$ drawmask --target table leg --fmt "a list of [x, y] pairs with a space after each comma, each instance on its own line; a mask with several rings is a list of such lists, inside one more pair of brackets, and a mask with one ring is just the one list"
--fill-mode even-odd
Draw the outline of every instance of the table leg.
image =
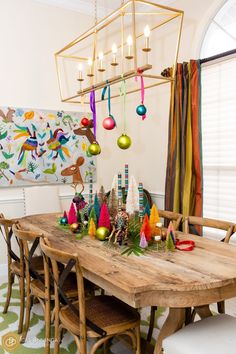
[[162, 343], [163, 339], [170, 335], [174, 333], [182, 327], [185, 321], [185, 308], [171, 308], [170, 307], [168, 316], [164, 324], [161, 329], [157, 339], [154, 351], [154, 354], [161, 354], [162, 350]]
[[212, 313], [210, 309], [210, 305], [203, 305], [205, 306], [201, 306], [195, 307], [195, 310], [197, 314], [198, 314], [201, 319], [202, 319], [212, 316]]

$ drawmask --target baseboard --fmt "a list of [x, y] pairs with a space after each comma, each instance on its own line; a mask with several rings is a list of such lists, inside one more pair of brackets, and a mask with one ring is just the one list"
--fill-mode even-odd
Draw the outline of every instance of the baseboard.
[[0, 277], [7, 276], [7, 264], [0, 264]]

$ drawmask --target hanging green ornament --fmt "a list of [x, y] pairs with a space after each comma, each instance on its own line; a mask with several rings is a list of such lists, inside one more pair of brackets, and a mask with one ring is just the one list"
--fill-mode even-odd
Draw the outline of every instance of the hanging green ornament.
[[101, 149], [99, 144], [97, 142], [93, 142], [93, 143], [89, 145], [88, 149], [88, 153], [92, 155], [99, 155], [101, 153]]
[[120, 90], [120, 95], [123, 96], [123, 107], [124, 125], [124, 133], [117, 139], [117, 143], [118, 147], [124, 150], [129, 148], [131, 146], [132, 142], [131, 138], [126, 134], [126, 82], [124, 79], [121, 83]]
[[129, 148], [130, 147], [132, 143], [131, 139], [128, 135], [124, 134], [122, 134], [117, 140], [117, 144], [121, 149], [125, 149], [124, 150]]

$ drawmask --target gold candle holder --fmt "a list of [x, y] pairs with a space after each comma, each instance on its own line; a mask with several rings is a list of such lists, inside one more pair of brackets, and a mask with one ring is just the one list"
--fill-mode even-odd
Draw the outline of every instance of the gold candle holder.
[[146, 25], [144, 29], [145, 42], [145, 46], [142, 50], [145, 52], [150, 52], [151, 50], [149, 41], [150, 33], [150, 29], [148, 25]]
[[100, 62], [100, 64], [98, 70], [100, 72], [104, 72], [105, 70], [103, 67], [103, 59], [104, 57], [103, 52], [100, 52], [98, 57]]
[[77, 80], [80, 82], [84, 81], [84, 79], [82, 75], [83, 67], [84, 66], [80, 63], [79, 65], [78, 63], [78, 68], [79, 76]]
[[128, 51], [128, 55], [125, 56], [125, 58], [129, 60], [133, 59], [134, 56], [132, 55], [131, 51], [131, 47], [133, 43], [133, 40], [131, 35], [130, 34], [127, 38]]
[[88, 77], [93, 77], [94, 76], [93, 71], [93, 67], [92, 69], [93, 62], [91, 58], [88, 58], [88, 62], [89, 70], [87, 74]]
[[112, 45], [112, 56], [113, 58], [111, 64], [112, 66], [116, 66], [118, 65], [116, 56], [117, 52], [117, 47], [115, 43]]

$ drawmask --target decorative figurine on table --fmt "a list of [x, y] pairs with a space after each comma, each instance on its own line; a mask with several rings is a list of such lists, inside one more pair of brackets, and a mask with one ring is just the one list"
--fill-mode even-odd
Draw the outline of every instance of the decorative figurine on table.
[[77, 192], [73, 199], [74, 204], [75, 203], [77, 211], [78, 212], [80, 213], [82, 220], [87, 220], [89, 215], [90, 210], [90, 206], [85, 200], [82, 194]]
[[114, 244], [118, 243], [119, 245], [120, 246], [126, 243], [127, 243], [128, 235], [128, 226], [129, 216], [127, 212], [123, 210], [120, 210], [115, 217], [113, 229], [111, 234], [109, 237], [109, 241], [110, 243], [114, 236]]

